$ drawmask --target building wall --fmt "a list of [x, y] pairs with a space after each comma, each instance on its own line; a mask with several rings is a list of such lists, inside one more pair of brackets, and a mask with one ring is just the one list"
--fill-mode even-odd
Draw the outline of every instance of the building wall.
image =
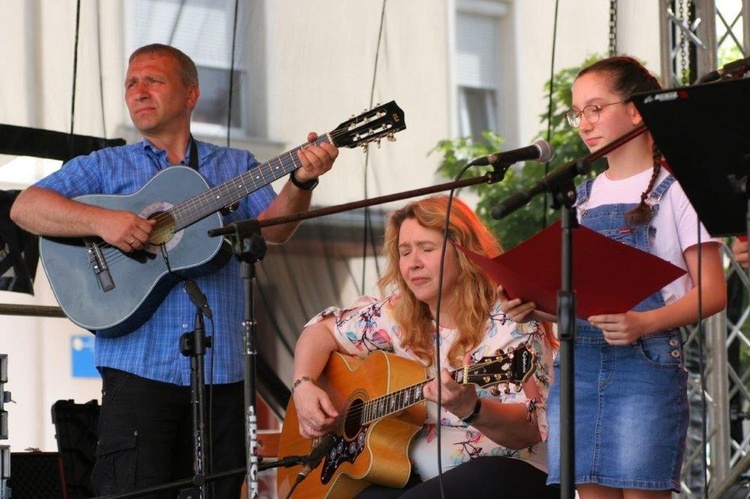
[[[285, 0], [270, 2], [251, 0], [253, 53], [261, 93], [266, 96], [265, 137], [233, 137], [232, 144], [252, 149], [263, 161], [304, 142], [307, 131], [327, 132], [372, 104], [395, 100], [405, 112], [407, 129], [396, 136], [396, 142], [369, 147], [369, 156], [355, 150], [342, 150], [334, 170], [322, 180], [313, 200], [320, 205], [331, 205], [443, 183], [435, 174], [440, 158], [430, 152], [438, 142], [455, 132], [455, 100], [452, 72], [454, 11], [461, 6], [482, 7], [483, 2], [454, 0], [392, 0], [386, 3], [382, 37], [378, 47], [382, 3], [369, 0]], [[70, 132], [76, 2], [72, 0], [5, 0], [0, 7], [0, 43], [4, 48], [0, 57], [0, 123]], [[56, 400], [73, 399], [81, 403], [99, 397], [99, 381], [71, 377], [71, 337], [85, 333], [65, 319], [0, 316], [0, 353], [9, 353], [9, 389], [16, 403], [5, 404], [9, 414], [10, 444], [14, 451], [34, 447], [52, 451], [56, 447], [49, 409]], [[137, 140], [122, 101], [126, 48], [122, 0], [82, 2], [74, 133]], [[539, 118], [548, 102], [542, 88], [550, 73], [555, 3], [550, 0], [511, 0], [504, 2], [511, 20], [503, 35], [503, 49], [512, 70], [502, 76], [509, 92], [514, 92], [511, 122], [515, 147], [528, 144], [540, 131]], [[555, 70], [578, 64], [589, 54], [605, 54], [608, 46], [608, 1], [570, 0], [559, 4]], [[658, 68], [658, 3], [651, 0], [620, 0], [618, 34], [621, 50], [649, 62], [650, 68]], [[22, 188], [54, 167], [45, 162], [0, 156], [0, 189]], [[33, 297], [0, 291], [0, 303], [56, 305], [40, 268]], [[343, 304], [361, 290], [374, 293], [375, 272], [368, 268], [364, 283], [358, 282], [362, 261], [353, 261], [340, 299]], [[225, 144], [225, 137], [211, 137], [216, 143]], [[278, 359], [286, 366], [290, 359]]]

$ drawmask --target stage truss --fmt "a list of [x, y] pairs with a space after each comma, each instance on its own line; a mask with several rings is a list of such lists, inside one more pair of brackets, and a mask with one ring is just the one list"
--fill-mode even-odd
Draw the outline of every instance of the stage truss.
[[[689, 372], [689, 394], [691, 417], [679, 496], [687, 498], [720, 498], [733, 485], [742, 480], [750, 467], [750, 371], [747, 366], [750, 362], [750, 282], [747, 271], [733, 261], [729, 245], [722, 248], [728, 265], [726, 274], [729, 297], [727, 311], [705, 320], [702, 327], [686, 328], [686, 360]], [[750, 37], [750, 0], [660, 0], [661, 23], [662, 71], [667, 86], [673, 87], [690, 85], [701, 76], [732, 60], [747, 57]]]

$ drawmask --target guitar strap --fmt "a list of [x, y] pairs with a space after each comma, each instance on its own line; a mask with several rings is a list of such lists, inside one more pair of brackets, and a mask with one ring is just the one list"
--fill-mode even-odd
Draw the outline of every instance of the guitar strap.
[[[198, 171], [199, 165], [199, 159], [197, 147], [197, 143], [191, 133], [190, 138], [190, 155], [189, 159], [188, 166]], [[229, 206], [222, 208], [220, 211], [222, 215], [227, 215], [237, 210], [239, 206], [239, 200]]]
[[[197, 144], [191, 133], [190, 135], [190, 148], [188, 166], [193, 169], [197, 172], [199, 165], [199, 160], [197, 148]], [[180, 279], [184, 280], [185, 278], [181, 277], [178, 273], [174, 272], [171, 267], [165, 245], [160, 243], [159, 247], [161, 248], [162, 256], [163, 257], [169, 273], [177, 275]]]
[[[198, 172], [199, 168], [199, 157], [197, 145], [197, 142], [190, 133], [190, 148], [188, 166]], [[182, 280], [187, 279], [172, 271], [166, 250], [164, 245], [161, 245], [162, 251], [162, 255], [165, 259], [165, 262], [167, 266], [168, 272], [175, 274]], [[237, 209], [239, 202], [237, 202], [228, 207], [222, 208], [221, 211], [222, 215], [226, 215]], [[231, 248], [228, 253], [231, 254]]]
[[199, 166], [199, 160], [197, 148], [197, 144], [191, 133], [190, 138], [190, 155], [189, 162], [188, 166], [192, 168], [198, 172]]

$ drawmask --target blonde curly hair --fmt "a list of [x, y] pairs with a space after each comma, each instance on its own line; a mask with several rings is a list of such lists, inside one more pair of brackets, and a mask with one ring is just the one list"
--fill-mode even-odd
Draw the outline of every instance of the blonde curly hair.
[[[397, 293], [400, 299], [394, 300], [393, 317], [401, 328], [403, 345], [428, 365], [432, 365], [434, 346], [431, 333], [435, 330], [432, 314], [427, 304], [418, 300], [408, 287], [399, 269], [399, 234], [402, 223], [408, 219], [416, 220], [421, 226], [441, 232], [445, 229], [446, 216], [448, 209], [448, 196], [439, 195], [412, 202], [391, 214], [385, 230], [384, 253], [387, 259], [387, 267], [378, 284], [383, 295]], [[444, 299], [462, 313], [453, 319], [457, 320], [458, 337], [447, 354], [449, 363], [455, 367], [460, 366], [464, 355], [478, 346], [482, 340], [491, 308], [498, 298], [497, 284], [461, 251], [457, 250], [453, 254], [459, 269], [456, 286]], [[459, 199], [454, 198], [451, 204], [448, 237], [449, 241], [479, 254], [492, 258], [502, 253], [501, 245], [490, 231], [478, 218], [472, 209]]]

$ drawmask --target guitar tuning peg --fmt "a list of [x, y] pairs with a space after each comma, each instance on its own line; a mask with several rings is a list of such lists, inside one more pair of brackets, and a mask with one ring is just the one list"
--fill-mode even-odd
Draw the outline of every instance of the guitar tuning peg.
[[368, 151], [368, 144], [366, 143], [364, 143], [360, 145], [362, 152], [366, 154]]
[[380, 149], [381, 145], [381, 139], [379, 138], [375, 141], [378, 149]]
[[500, 391], [495, 387], [494, 387], [490, 389], [490, 394], [491, 392], [492, 396], [497, 397], [500, 395]]
[[394, 134], [389, 134], [386, 136], [386, 140], [390, 142], [394, 142], [397, 140]]

